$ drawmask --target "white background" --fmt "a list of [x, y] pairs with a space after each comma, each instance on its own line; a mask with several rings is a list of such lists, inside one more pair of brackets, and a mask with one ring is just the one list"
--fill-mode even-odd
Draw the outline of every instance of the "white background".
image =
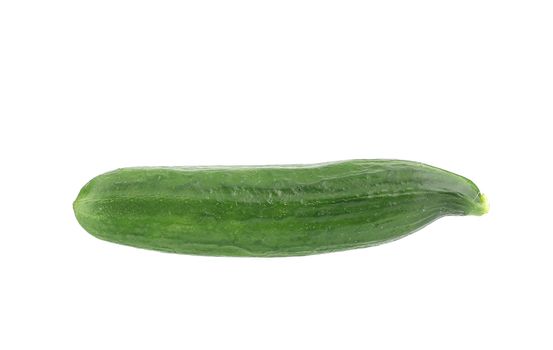
[[[551, 189], [551, 129], [547, 122], [553, 115], [553, 13], [550, 1], [117, 1], [6, 1], [0, 3], [1, 218], [0, 223], [0, 349], [553, 349]], [[166, 254], [110, 244], [89, 236], [75, 221], [71, 204], [82, 185], [95, 175], [123, 166], [312, 163], [355, 158], [397, 158], [421, 161], [462, 174], [474, 180], [490, 199], [491, 211], [486, 217], [445, 217], [406, 239], [378, 247], [309, 257], [273, 259], [217, 258]]]

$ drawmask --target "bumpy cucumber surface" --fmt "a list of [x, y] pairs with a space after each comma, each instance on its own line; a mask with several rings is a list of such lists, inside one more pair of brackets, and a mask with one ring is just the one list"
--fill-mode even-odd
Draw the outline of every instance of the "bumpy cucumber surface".
[[222, 256], [287, 256], [315, 254], [371, 246], [395, 240], [411, 233], [441, 217], [449, 215], [482, 215], [488, 211], [487, 201], [473, 182], [461, 176], [427, 165], [410, 161], [390, 160], [350, 160], [338, 162], [310, 165], [211, 167], [157, 167], [123, 168], [97, 176], [83, 187], [73, 205], [76, 217], [84, 229], [100, 239], [137, 247], [177, 253]]

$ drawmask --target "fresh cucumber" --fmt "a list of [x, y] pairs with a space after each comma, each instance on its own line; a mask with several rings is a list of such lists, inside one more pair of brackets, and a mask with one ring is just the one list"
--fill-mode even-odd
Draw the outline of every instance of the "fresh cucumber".
[[417, 162], [394, 160], [350, 160], [313, 165], [196, 167], [155, 167], [123, 168], [97, 176], [83, 187], [73, 205], [77, 219], [84, 229], [100, 239], [136, 247], [179, 253], [221, 256], [288, 256], [313, 254], [372, 246], [401, 238], [446, 215], [482, 215], [488, 211], [487, 201], [473, 182], [459, 175]]

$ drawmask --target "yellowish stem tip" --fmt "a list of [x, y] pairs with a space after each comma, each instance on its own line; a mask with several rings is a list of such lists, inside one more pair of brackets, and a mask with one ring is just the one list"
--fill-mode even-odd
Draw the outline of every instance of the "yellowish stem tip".
[[478, 215], [483, 215], [489, 212], [489, 203], [487, 197], [483, 194], [479, 194], [479, 202], [478, 209], [476, 213]]

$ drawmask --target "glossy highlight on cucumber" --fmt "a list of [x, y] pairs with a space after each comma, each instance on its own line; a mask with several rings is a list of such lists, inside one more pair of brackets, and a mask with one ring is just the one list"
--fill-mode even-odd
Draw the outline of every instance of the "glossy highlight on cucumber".
[[489, 210], [486, 198], [472, 181], [447, 171], [417, 162], [397, 160], [349, 160], [312, 165], [248, 166], [148, 167], [123, 168], [97, 176], [83, 187], [73, 205], [77, 220], [86, 231], [100, 239], [136, 247], [176, 253], [218, 256], [243, 256], [262, 257], [307, 255], [373, 246], [402, 238], [441, 217], [451, 215], [483, 215]]

